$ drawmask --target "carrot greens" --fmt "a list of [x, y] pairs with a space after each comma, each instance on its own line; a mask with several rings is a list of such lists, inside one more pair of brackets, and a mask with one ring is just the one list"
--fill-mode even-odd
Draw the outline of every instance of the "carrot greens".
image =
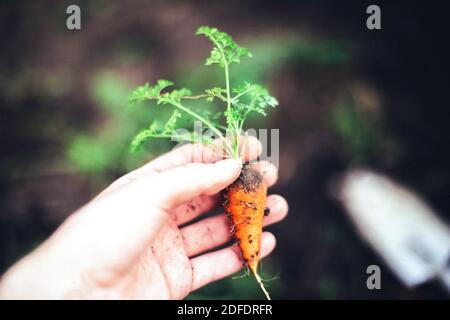
[[[201, 26], [195, 34], [204, 36], [212, 42], [213, 46], [210, 56], [206, 60], [205, 66], [217, 65], [224, 71], [224, 84], [220, 87], [206, 88], [203, 92], [196, 94], [185, 88], [170, 90], [174, 83], [167, 80], [158, 80], [156, 84], [151, 86], [147, 83], [135, 89], [129, 96], [129, 100], [132, 104], [136, 104], [153, 99], [157, 105], [169, 105], [175, 108], [172, 114], [165, 122], [154, 120], [151, 124], [136, 135], [131, 144], [131, 150], [139, 150], [146, 141], [152, 138], [170, 138], [180, 141], [199, 142], [194, 132], [180, 134], [177, 130], [177, 121], [182, 117], [189, 117], [195, 121], [199, 121], [214, 133], [215, 137], [225, 140], [228, 156], [239, 159], [238, 137], [243, 134], [245, 121], [251, 113], [255, 112], [265, 116], [267, 107], [275, 107], [279, 104], [276, 99], [270, 95], [267, 89], [260, 85], [247, 82], [231, 87], [230, 74], [233, 64], [239, 64], [243, 58], [251, 58], [252, 54], [248, 49], [238, 46], [228, 34], [207, 26]], [[184, 102], [203, 99], [209, 103], [222, 103], [225, 107], [222, 117], [225, 121], [220, 120], [192, 109]], [[201, 139], [201, 142], [208, 142], [207, 139]], [[230, 139], [225, 139], [226, 135]]]

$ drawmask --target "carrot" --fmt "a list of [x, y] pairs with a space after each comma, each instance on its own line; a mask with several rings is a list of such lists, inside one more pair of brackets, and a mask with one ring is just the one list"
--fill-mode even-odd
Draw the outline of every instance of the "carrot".
[[263, 181], [261, 174], [254, 169], [248, 166], [244, 166], [238, 179], [223, 191], [224, 200], [223, 205], [226, 212], [232, 221], [232, 230], [241, 250], [243, 258], [247, 265], [254, 275], [261, 288], [268, 300], [270, 300], [269, 294], [263, 284], [262, 280], [257, 271], [260, 258], [261, 239], [264, 216], [266, 212], [266, 206], [267, 188]]

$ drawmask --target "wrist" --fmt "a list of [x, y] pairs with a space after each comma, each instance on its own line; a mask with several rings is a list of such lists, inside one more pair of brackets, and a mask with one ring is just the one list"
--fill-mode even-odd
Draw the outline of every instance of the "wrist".
[[54, 259], [45, 254], [38, 252], [33, 252], [19, 261], [8, 270], [0, 279], [0, 299], [62, 299], [71, 296], [75, 296], [74, 291], [76, 281], [73, 280], [78, 278], [74, 276], [75, 272], [70, 272], [70, 270], [58, 268], [54, 263]]

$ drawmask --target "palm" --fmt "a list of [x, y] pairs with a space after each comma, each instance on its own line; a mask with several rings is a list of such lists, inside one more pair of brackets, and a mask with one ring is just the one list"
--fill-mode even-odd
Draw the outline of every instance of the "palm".
[[136, 275], [134, 279], [134, 290], [133, 295], [140, 298], [163, 299], [182, 299], [190, 293], [192, 284], [192, 269], [190, 261], [183, 243], [181, 231], [175, 223], [172, 222], [162, 229], [160, 233], [139, 261]]
[[[217, 203], [217, 196], [202, 196], [167, 213], [171, 218], [166, 225], [162, 228], [131, 269], [119, 274], [123, 275], [114, 281], [117, 285], [112, 286], [115, 290], [126, 282], [125, 290], [120, 290], [120, 297], [125, 298], [180, 299], [185, 297], [192, 291], [206, 284], [224, 277], [239, 270], [243, 264], [239, 250], [235, 245], [211, 253], [201, 254], [231, 240], [230, 224], [225, 214], [216, 215], [188, 225], [184, 227], [180, 227], [206, 211], [214, 207]], [[278, 196], [269, 196], [268, 205], [271, 209], [271, 214], [266, 219], [265, 224], [271, 224], [283, 218], [286, 210], [283, 200]], [[273, 247], [273, 236], [267, 232], [263, 241], [263, 255], [267, 255]]]

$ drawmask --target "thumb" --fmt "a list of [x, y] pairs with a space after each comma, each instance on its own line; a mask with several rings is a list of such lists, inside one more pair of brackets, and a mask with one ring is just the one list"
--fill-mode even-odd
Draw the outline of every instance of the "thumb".
[[81, 252], [85, 263], [99, 265], [114, 265], [118, 267], [126, 267], [141, 255], [150, 241], [168, 221], [168, 210], [201, 194], [212, 194], [218, 192], [233, 182], [238, 176], [240, 172], [240, 161], [228, 159], [211, 164], [201, 163], [193, 163], [171, 169], [159, 174], [140, 177], [133, 181], [109, 194], [94, 200], [66, 221], [59, 229], [53, 237], [53, 243], [63, 243], [61, 237], [65, 238], [71, 252]]
[[233, 159], [228, 159], [212, 163], [192, 163], [171, 169], [153, 177], [153, 188], [156, 188], [153, 199], [164, 209], [169, 210], [200, 195], [204, 195], [215, 194], [229, 185], [238, 178], [241, 170], [241, 165], [240, 161]]

